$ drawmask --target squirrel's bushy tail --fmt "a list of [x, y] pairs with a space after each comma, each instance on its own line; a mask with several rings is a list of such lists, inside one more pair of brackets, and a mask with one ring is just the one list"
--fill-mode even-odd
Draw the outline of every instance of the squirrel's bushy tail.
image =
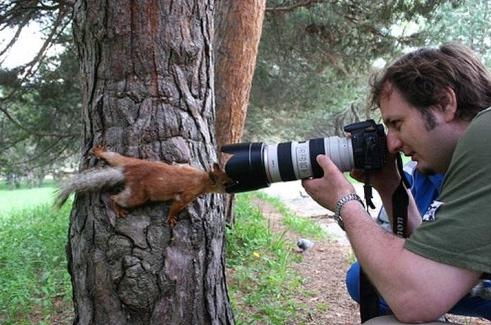
[[54, 205], [59, 208], [66, 202], [71, 193], [76, 192], [92, 192], [107, 188], [113, 187], [124, 182], [124, 174], [122, 168], [106, 167], [108, 168], [95, 169], [91, 169], [78, 174], [77, 174], [65, 182], [61, 184], [56, 194]]

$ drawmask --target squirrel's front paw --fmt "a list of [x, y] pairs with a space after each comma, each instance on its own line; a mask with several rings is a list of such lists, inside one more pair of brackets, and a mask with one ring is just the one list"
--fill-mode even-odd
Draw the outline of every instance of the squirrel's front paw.
[[89, 151], [90, 153], [91, 154], [95, 156], [98, 156], [103, 152], [107, 151], [105, 146], [101, 144], [95, 146]]
[[175, 216], [168, 216], [167, 221], [168, 224], [170, 228], [174, 228], [177, 222], [177, 220]]

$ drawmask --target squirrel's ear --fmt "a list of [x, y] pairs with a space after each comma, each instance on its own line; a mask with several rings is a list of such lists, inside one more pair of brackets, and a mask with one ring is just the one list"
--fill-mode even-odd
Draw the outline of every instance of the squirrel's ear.
[[217, 177], [215, 170], [208, 172], [208, 175], [210, 179], [213, 184], [216, 184], [217, 180], [218, 180]]
[[219, 164], [218, 163], [214, 163], [213, 166], [213, 171], [220, 171], [222, 170]]

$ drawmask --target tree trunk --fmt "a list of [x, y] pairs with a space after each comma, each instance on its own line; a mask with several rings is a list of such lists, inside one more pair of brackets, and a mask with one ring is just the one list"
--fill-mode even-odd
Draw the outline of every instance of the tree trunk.
[[[108, 149], [139, 158], [191, 164], [208, 170], [213, 161], [217, 161], [214, 133], [214, 101], [212, 41], [213, 35], [213, 0], [154, 1], [78, 0], [74, 12], [74, 33], [81, 64], [81, 79], [83, 99], [84, 138], [81, 169], [104, 164], [90, 156], [88, 152], [95, 145], [104, 144]], [[109, 203], [109, 193], [104, 192], [76, 196], [70, 222], [69, 243], [67, 247], [69, 269], [72, 279], [75, 310], [75, 324], [232, 324], [233, 320], [225, 282], [223, 200], [221, 195], [204, 195], [193, 202], [179, 216], [177, 225], [172, 230], [166, 225], [167, 204], [153, 204], [131, 210], [126, 218], [117, 218]]]
[[[258, 49], [261, 35], [265, 9], [265, 0], [245, 0], [241, 1], [227, 0], [216, 0], [215, 25], [216, 23], [215, 44], [215, 88], [217, 119], [216, 123], [218, 147], [226, 144], [239, 142], [243, 132]], [[233, 223], [233, 195], [227, 195], [225, 202], [225, 213], [227, 223]], [[220, 159], [223, 164], [227, 158], [222, 156]]]
[[245, 120], [256, 60], [264, 16], [265, 6], [265, 0], [247, 0], [241, 1], [221, 0], [217, 2], [217, 11], [215, 15], [216, 30], [215, 54], [216, 58], [215, 71], [215, 85], [217, 120], [217, 138], [219, 146], [228, 143], [236, 143], [241, 139]]

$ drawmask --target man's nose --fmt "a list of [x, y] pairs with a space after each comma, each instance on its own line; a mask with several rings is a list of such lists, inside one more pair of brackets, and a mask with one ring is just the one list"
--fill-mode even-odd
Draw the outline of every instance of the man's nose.
[[387, 147], [389, 152], [394, 153], [401, 151], [402, 146], [402, 142], [399, 138], [399, 137], [389, 130], [387, 133]]

